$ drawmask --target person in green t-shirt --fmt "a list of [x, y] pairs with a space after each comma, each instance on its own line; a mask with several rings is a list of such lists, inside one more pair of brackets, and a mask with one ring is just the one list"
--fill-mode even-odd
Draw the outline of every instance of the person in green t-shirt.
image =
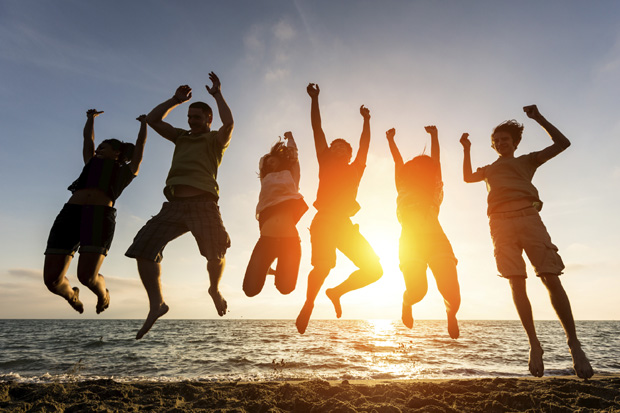
[[163, 298], [161, 284], [161, 263], [164, 249], [168, 242], [187, 232], [191, 232], [197, 242], [200, 252], [207, 260], [207, 269], [210, 280], [209, 290], [219, 316], [223, 316], [227, 311], [227, 303], [218, 289], [224, 268], [226, 251], [230, 244], [230, 239], [224, 227], [217, 202], [219, 197], [219, 189], [216, 181], [218, 168], [224, 153], [230, 142], [234, 124], [232, 114], [222, 95], [220, 79], [212, 71], [209, 75], [212, 85], [205, 88], [215, 99], [223, 126], [217, 131], [211, 131], [212, 109], [205, 102], [193, 102], [188, 109], [188, 122], [190, 130], [175, 128], [163, 120], [172, 109], [192, 98], [192, 89], [187, 85], [180, 86], [172, 97], [154, 108], [147, 116], [147, 123], [162, 136], [176, 145], [164, 192], [167, 199], [159, 213], [149, 220], [136, 236], [125, 255], [137, 259], [139, 275], [148, 294], [150, 309], [144, 324], [137, 334], [136, 339], [142, 338], [159, 318], [168, 312], [169, 308]]

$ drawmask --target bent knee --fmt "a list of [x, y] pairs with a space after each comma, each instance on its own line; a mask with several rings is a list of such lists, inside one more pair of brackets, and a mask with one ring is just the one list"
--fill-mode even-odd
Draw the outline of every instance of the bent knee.
[[281, 294], [286, 295], [287, 295], [294, 291], [295, 287], [296, 287], [296, 283], [289, 283], [285, 284], [276, 284], [276, 288]]
[[259, 294], [261, 290], [256, 288], [253, 288], [245, 286], [244, 285], [243, 290], [247, 297], [253, 297]]
[[379, 261], [378, 261], [371, 264], [364, 268], [365, 273], [367, 274], [368, 278], [372, 280], [372, 282], [378, 281], [382, 276], [383, 274], [383, 269]]

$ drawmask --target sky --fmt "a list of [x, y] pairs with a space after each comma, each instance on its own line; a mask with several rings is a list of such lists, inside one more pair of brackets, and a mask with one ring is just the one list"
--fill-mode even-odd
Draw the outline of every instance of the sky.
[[[258, 161], [286, 130], [292, 131], [298, 143], [302, 175], [301, 191], [309, 205], [315, 200], [319, 175], [310, 125], [310, 100], [305, 90], [308, 82], [319, 83], [323, 127], [328, 139], [345, 138], [357, 149], [362, 126], [359, 108], [362, 103], [371, 110], [371, 147], [357, 199], [362, 209], [353, 218], [381, 258], [385, 274], [380, 281], [342, 297], [343, 319], [399, 319], [404, 283], [398, 265], [399, 224], [397, 220], [394, 169], [384, 132], [392, 127], [405, 160], [431, 149], [424, 125], [438, 125], [445, 195], [439, 219], [457, 254], [462, 300], [460, 319], [517, 319], [507, 281], [497, 276], [486, 214], [485, 183], [465, 184], [462, 179], [462, 149], [458, 140], [464, 131], [471, 135], [473, 168], [494, 162], [496, 155], [489, 145], [492, 127], [509, 118], [525, 123], [524, 137], [517, 154], [539, 150], [552, 143], [544, 130], [521, 111], [524, 105], [537, 104], [542, 114], [569, 138], [573, 146], [540, 168], [534, 179], [544, 204], [542, 217], [567, 267], [562, 279], [577, 320], [620, 319], [617, 297], [620, 290], [620, 221], [616, 212], [620, 201], [620, 80], [620, 3], [612, 1], [325, 1], [149, 1], [63, 2], [0, 0], [0, 177], [0, 318], [145, 318], [149, 304], [134, 261], [123, 254], [137, 232], [162, 207], [164, 185], [174, 147], [150, 128], [140, 174], [116, 202], [118, 217], [114, 242], [102, 268], [111, 296], [111, 307], [101, 315], [95, 315], [96, 297], [83, 286], [80, 294], [87, 311], [80, 316], [61, 298], [48, 292], [42, 281], [43, 252], [52, 221], [71, 194], [65, 189], [82, 171], [82, 130], [89, 107], [106, 112], [95, 120], [96, 143], [108, 137], [134, 142], [140, 125], [135, 119], [171, 96], [180, 84], [192, 86], [194, 99], [216, 105], [205, 89], [210, 71], [217, 73], [236, 123], [232, 139], [219, 171], [221, 215], [232, 240], [220, 289], [230, 305], [226, 318], [295, 319], [304, 301], [311, 249], [308, 228], [316, 211], [311, 207], [298, 224], [303, 252], [297, 290], [286, 296], [278, 294], [271, 277], [258, 297], [246, 298], [241, 288], [245, 268], [259, 234], [254, 212], [259, 192]], [[208, 294], [206, 262], [188, 233], [165, 247], [162, 284], [171, 319], [218, 318]], [[529, 267], [528, 291], [536, 319], [556, 319], [545, 289]], [[429, 294], [413, 309], [414, 319], [444, 319], [444, 305], [429, 270]], [[339, 253], [337, 266], [329, 275], [324, 287], [339, 285], [355, 267]], [[316, 302], [313, 318], [335, 318], [333, 307], [322, 291]], [[186, 127], [186, 106], [180, 106], [165, 119], [176, 127]], [[75, 259], [66, 276], [78, 287]], [[213, 129], [222, 125], [216, 112]]]

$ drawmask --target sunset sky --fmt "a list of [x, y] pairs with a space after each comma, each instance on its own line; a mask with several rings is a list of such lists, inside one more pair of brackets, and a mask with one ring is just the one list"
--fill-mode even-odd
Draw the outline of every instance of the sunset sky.
[[[284, 132], [291, 129], [298, 143], [302, 173], [301, 190], [309, 205], [314, 201], [319, 177], [310, 124], [310, 100], [304, 89], [309, 82], [319, 83], [323, 126], [328, 139], [345, 138], [357, 149], [362, 123], [358, 108], [363, 104], [370, 108], [372, 140], [358, 199], [362, 209], [353, 219], [378, 253], [386, 273], [379, 282], [342, 297], [344, 319], [399, 318], [404, 283], [398, 265], [398, 226], [393, 166], [384, 131], [395, 126], [397, 142], [406, 160], [431, 148], [424, 126], [435, 123], [439, 131], [445, 195], [439, 219], [456, 252], [462, 295], [461, 319], [517, 319], [507, 281], [497, 276], [486, 214], [485, 183], [465, 184], [462, 179], [462, 149], [457, 139], [466, 131], [471, 135], [473, 168], [493, 162], [497, 156], [490, 146], [490, 132], [497, 123], [514, 118], [526, 125], [518, 155], [550, 145], [549, 136], [522, 112], [523, 105], [537, 104], [541, 112], [571, 140], [572, 147], [540, 168], [534, 179], [544, 204], [543, 219], [567, 266], [562, 280], [570, 298], [576, 319], [619, 319], [620, 267], [620, 160], [620, 3], [611, 1], [471, 1], [159, 1], [0, 1], [0, 177], [0, 318], [145, 318], [149, 305], [134, 262], [123, 254], [142, 225], [159, 211], [174, 146], [150, 129], [140, 174], [117, 201], [118, 218], [114, 242], [101, 270], [111, 294], [111, 308], [98, 317], [94, 312], [96, 297], [81, 285], [86, 312], [79, 316], [64, 300], [48, 292], [42, 281], [43, 253], [51, 223], [71, 194], [65, 189], [82, 171], [82, 130], [89, 107], [106, 112], [95, 120], [96, 144], [108, 137], [134, 142], [140, 125], [134, 118], [172, 96], [178, 85], [187, 84], [193, 88], [193, 99], [216, 105], [204, 88], [211, 70], [220, 76], [224, 96], [234, 114], [235, 130], [218, 175], [222, 216], [232, 240], [221, 289], [230, 306], [227, 318], [295, 318], [304, 301], [311, 251], [308, 228], [315, 211], [312, 207], [299, 222], [303, 253], [297, 289], [287, 297], [278, 294], [270, 277], [259, 297], [246, 298], [240, 286], [258, 231], [254, 213], [259, 191], [258, 160]], [[205, 259], [200, 256], [193, 237], [187, 234], [167, 246], [163, 266], [164, 297], [171, 309], [166, 318], [218, 318], [209, 296]], [[413, 309], [414, 319], [444, 319], [444, 305], [429, 270], [429, 295]], [[555, 319], [545, 288], [532, 272], [528, 288], [536, 319]], [[342, 254], [324, 286], [330, 287], [342, 282], [355, 267]], [[335, 318], [333, 308], [322, 291], [317, 300], [313, 318]], [[173, 111], [166, 121], [185, 129], [187, 104]], [[75, 259], [67, 276], [78, 287]], [[222, 125], [216, 112], [213, 128]]]

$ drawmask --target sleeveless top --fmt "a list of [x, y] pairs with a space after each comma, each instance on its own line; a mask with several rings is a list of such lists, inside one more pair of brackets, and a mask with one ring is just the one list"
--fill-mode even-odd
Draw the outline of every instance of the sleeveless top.
[[131, 170], [129, 164], [121, 164], [114, 160], [93, 157], [83, 168], [80, 176], [67, 189], [73, 193], [81, 189], [94, 188], [100, 189], [111, 199], [113, 204], [123, 191], [131, 182], [135, 176]]

